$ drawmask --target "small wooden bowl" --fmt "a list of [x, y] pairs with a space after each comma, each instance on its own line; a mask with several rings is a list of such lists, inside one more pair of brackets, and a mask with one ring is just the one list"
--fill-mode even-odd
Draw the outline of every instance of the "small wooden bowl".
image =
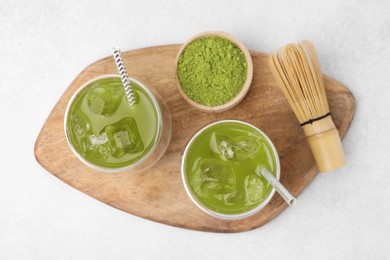
[[[251, 57], [249, 52], [241, 41], [228, 34], [223, 32], [213, 31], [206, 31], [198, 34], [192, 37], [184, 44], [183, 44], [178, 53], [175, 62], [175, 72], [177, 84], [177, 88], [179, 92], [186, 101], [197, 109], [212, 113], [225, 111], [237, 105], [244, 98], [248, 91], [251, 84], [253, 73], [253, 65]], [[234, 44], [244, 53], [247, 64], [247, 78], [241, 90], [233, 99], [226, 103], [221, 105], [215, 106], [209, 106], [197, 103], [188, 97], [183, 90], [178, 78], [177, 71], [178, 73], [178, 65], [179, 59], [184, 50], [187, 46], [189, 44], [195, 40], [201, 38], [209, 36], [217, 36], [228, 40]]]

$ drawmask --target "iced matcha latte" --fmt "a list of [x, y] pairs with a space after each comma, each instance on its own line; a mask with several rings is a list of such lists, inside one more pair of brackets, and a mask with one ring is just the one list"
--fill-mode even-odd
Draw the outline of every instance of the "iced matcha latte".
[[133, 107], [129, 105], [120, 78], [113, 76], [105, 76], [94, 80], [83, 87], [75, 94], [69, 104], [65, 118], [65, 130], [70, 147], [83, 162], [96, 169], [106, 171], [114, 171], [134, 168], [148, 158], [153, 151], [160, 138], [162, 123], [159, 105], [149, 90], [140, 83], [133, 80], [131, 84], [136, 97], [136, 103]]
[[244, 122], [233, 120], [225, 120], [208, 125], [197, 133], [191, 140], [185, 150], [182, 160], [182, 177], [187, 192], [195, 204], [201, 209], [212, 216], [224, 219], [237, 219], [251, 215], [261, 209], [270, 199], [274, 192], [273, 187], [256, 171], [256, 167], [263, 167], [269, 170], [275, 177], [279, 178], [280, 168], [278, 156], [272, 143], [265, 134], [255, 127]]

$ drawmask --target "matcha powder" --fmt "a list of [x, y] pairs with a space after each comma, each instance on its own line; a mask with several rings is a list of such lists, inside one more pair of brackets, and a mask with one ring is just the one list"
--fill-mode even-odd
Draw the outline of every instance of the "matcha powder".
[[178, 63], [178, 79], [184, 92], [189, 98], [198, 103], [209, 106], [216, 106], [224, 104], [233, 99], [241, 90], [247, 78], [247, 65], [244, 53], [234, 44], [230, 41], [220, 37], [214, 36], [208, 36], [196, 40], [187, 45], [180, 57]]

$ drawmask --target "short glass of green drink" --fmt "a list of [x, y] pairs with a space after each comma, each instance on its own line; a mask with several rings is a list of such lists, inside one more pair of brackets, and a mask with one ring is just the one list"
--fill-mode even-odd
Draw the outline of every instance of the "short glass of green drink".
[[208, 125], [196, 133], [188, 143], [182, 156], [181, 169], [183, 183], [187, 193], [196, 206], [213, 217], [230, 220], [245, 218], [261, 210], [271, 199], [276, 190], [270, 184], [256, 169], [265, 168], [279, 180], [280, 174], [280, 164], [277, 152], [270, 139], [260, 130], [254, 126], [245, 122], [236, 120], [222, 120]]
[[88, 81], [77, 90], [69, 101], [65, 114], [64, 123], [66, 138], [73, 153], [85, 164], [96, 170], [107, 172], [121, 172], [131, 170], [131, 172], [140, 172], [150, 167], [160, 159], [168, 146], [171, 135], [171, 118], [167, 107], [157, 92], [153, 91], [137, 80], [130, 78], [131, 84], [136, 100], [134, 105], [130, 107], [119, 75], [103, 75]]

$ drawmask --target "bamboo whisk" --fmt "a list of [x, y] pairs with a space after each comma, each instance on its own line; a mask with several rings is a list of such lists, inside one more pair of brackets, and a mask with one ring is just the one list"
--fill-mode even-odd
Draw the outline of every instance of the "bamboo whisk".
[[338, 132], [332, 120], [326, 95], [323, 81], [318, 60], [315, 49], [312, 43], [307, 40], [297, 44], [289, 44], [281, 48], [278, 52], [274, 53], [268, 57], [268, 62], [272, 72], [303, 129], [306, 136], [320, 172], [327, 172], [341, 167], [346, 164], [346, 160]]

